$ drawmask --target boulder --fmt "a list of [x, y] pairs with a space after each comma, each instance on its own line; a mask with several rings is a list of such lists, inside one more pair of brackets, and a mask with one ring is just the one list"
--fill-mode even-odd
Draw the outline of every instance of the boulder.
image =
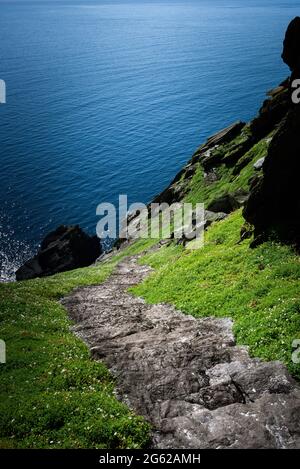
[[91, 237], [84, 232], [79, 226], [60, 226], [54, 231], [48, 234], [44, 239], [36, 256], [29, 260], [16, 271], [16, 281], [25, 280], [53, 275], [57, 273], [91, 265], [101, 254], [102, 251], [99, 239], [95, 236]]
[[253, 166], [254, 166], [254, 169], [258, 171], [262, 169], [263, 168], [264, 160], [265, 162], [265, 157], [260, 158], [258, 161], [255, 162]]
[[244, 205], [248, 198], [248, 193], [243, 190], [239, 190], [232, 194], [225, 194], [217, 198], [210, 203], [206, 209], [210, 212], [220, 212], [228, 214], [236, 210]]
[[223, 212], [214, 212], [206, 210], [205, 211], [205, 228], [208, 228], [212, 223], [224, 220], [224, 219], [229, 215]]
[[219, 180], [220, 178], [216, 170], [214, 169], [212, 169], [207, 172], [204, 172], [203, 176], [206, 184], [212, 184]]
[[[196, 237], [200, 235], [203, 231], [208, 229], [213, 223], [218, 222], [224, 220], [228, 216], [226, 213], [218, 212], [212, 212], [205, 209], [204, 220], [202, 221], [197, 221], [195, 211], [193, 214], [193, 223], [191, 227], [178, 239], [177, 244], [181, 244], [184, 246], [190, 242], [196, 239]], [[176, 233], [171, 234], [171, 239], [177, 238]]]

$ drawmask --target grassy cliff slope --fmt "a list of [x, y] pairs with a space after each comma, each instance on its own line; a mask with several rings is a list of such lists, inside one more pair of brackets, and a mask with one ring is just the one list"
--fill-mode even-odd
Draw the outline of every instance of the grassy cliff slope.
[[204, 202], [208, 210], [223, 205], [228, 217], [214, 224], [207, 230], [204, 248], [192, 252], [173, 240], [153, 251], [149, 249], [157, 240], [140, 240], [120, 249], [105, 263], [52, 277], [18, 283], [0, 285], [0, 311], [1, 327], [0, 338], [7, 342], [7, 364], [0, 364], [0, 416], [0, 447], [111, 448], [135, 448], [147, 445], [149, 437], [149, 425], [118, 401], [115, 395], [113, 379], [103, 364], [91, 361], [86, 346], [69, 331], [71, 324], [59, 300], [74, 288], [103, 282], [122, 258], [131, 254], [145, 253], [141, 260], [154, 268], [153, 274], [142, 284], [133, 289], [134, 294], [141, 295], [150, 303], [163, 302], [171, 303], [184, 312], [198, 317], [211, 316], [233, 318], [237, 343], [249, 346], [251, 354], [265, 360], [280, 360], [285, 363], [294, 377], [300, 379], [300, 365], [292, 361], [293, 341], [300, 338], [300, 259], [293, 247], [280, 244], [274, 240], [263, 243], [254, 249], [250, 249], [251, 227], [243, 228], [244, 237], [240, 233], [245, 224], [241, 208], [254, 181], [262, 176], [262, 166], [254, 167], [259, 160], [266, 157], [269, 146], [286, 111], [286, 87], [281, 87], [263, 107], [258, 118], [248, 125], [238, 123], [210, 139], [198, 149], [192, 159], [156, 201], [173, 201]]

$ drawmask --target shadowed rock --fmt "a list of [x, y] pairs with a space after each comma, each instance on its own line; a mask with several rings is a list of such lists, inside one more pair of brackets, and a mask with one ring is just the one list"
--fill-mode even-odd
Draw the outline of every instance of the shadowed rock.
[[272, 140], [269, 149], [268, 154], [263, 164], [263, 177], [256, 180], [253, 185], [248, 202], [245, 208], [244, 213], [245, 219], [255, 226], [256, 240], [254, 244], [255, 246], [259, 240], [263, 240], [274, 234], [282, 240], [280, 241], [295, 243], [299, 248], [300, 244], [300, 206], [299, 183], [299, 166], [300, 143], [299, 137], [300, 121], [300, 107], [296, 106], [293, 110], [290, 111]]
[[139, 265], [135, 256], [120, 263], [114, 274], [102, 285], [79, 289], [63, 300], [71, 319], [77, 323], [72, 330], [87, 343], [94, 358], [104, 360], [116, 378], [119, 397], [138, 413], [144, 416], [153, 426], [153, 447], [166, 449], [238, 448], [296, 448], [300, 446], [300, 390], [283, 365], [278, 362], [265, 363], [249, 357], [246, 349], [235, 345], [231, 320], [212, 318], [198, 319], [185, 315], [166, 304], [148, 305], [143, 300], [128, 293], [127, 289], [145, 279], [151, 271], [149, 267]]
[[222, 212], [228, 214], [243, 206], [248, 199], [249, 194], [241, 189], [232, 194], [225, 194], [217, 198], [210, 203], [207, 207], [208, 211], [217, 212]]
[[[263, 177], [254, 180], [248, 202], [245, 207], [244, 214], [247, 221], [255, 226], [255, 235], [254, 246], [268, 238], [274, 236], [284, 242], [292, 243], [300, 248], [300, 220], [299, 165], [300, 143], [299, 137], [300, 123], [300, 109], [299, 105], [292, 106], [291, 98], [288, 92], [289, 100], [289, 106], [285, 116], [281, 121], [280, 125], [270, 144], [267, 156], [262, 165]], [[282, 58], [289, 66], [295, 75], [300, 72], [300, 17], [296, 17], [290, 24], [286, 33]], [[279, 91], [279, 96], [286, 92]]]
[[290, 69], [293, 73], [293, 78], [300, 78], [300, 17], [295, 17], [289, 25], [285, 35], [283, 51], [282, 56], [283, 61], [288, 65]]
[[155, 196], [152, 202], [155, 203], [166, 203], [170, 204], [182, 200], [185, 193], [186, 187], [185, 181], [192, 178], [195, 173], [197, 166], [197, 162], [201, 161], [202, 166], [210, 170], [216, 164], [220, 164], [221, 162], [218, 157], [211, 156], [211, 151], [219, 145], [223, 145], [229, 142], [239, 135], [245, 126], [245, 123], [238, 121], [214, 135], [208, 138], [205, 144], [198, 149], [189, 162], [175, 177], [169, 186], [161, 193]]
[[275, 94], [273, 90], [268, 93], [271, 98], [264, 101], [263, 105], [260, 110], [258, 116], [252, 121], [250, 126], [255, 142], [266, 136], [280, 123], [287, 113], [291, 106], [291, 100], [289, 90], [289, 82], [285, 81], [281, 86], [277, 88], [277, 92]]
[[79, 226], [61, 226], [46, 236], [42, 243], [37, 255], [30, 259], [21, 267], [16, 271], [16, 280], [24, 280], [53, 275], [57, 273], [91, 265], [100, 255], [102, 251], [99, 240], [96, 236], [92, 237], [83, 232]]

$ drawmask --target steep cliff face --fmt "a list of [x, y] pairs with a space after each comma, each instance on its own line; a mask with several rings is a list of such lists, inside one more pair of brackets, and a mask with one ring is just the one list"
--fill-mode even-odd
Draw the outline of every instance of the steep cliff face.
[[[294, 114], [290, 114], [291, 104], [288, 79], [277, 88], [269, 92], [269, 97], [263, 104], [257, 117], [249, 123], [237, 122], [224, 129], [210, 138], [197, 150], [188, 163], [177, 175], [167, 189], [154, 198], [154, 202], [160, 203], [189, 202], [193, 203], [202, 202], [207, 210], [211, 212], [220, 212], [228, 214], [241, 207], [246, 205], [245, 214], [248, 221], [256, 226], [259, 212], [267, 227], [270, 223], [271, 211], [266, 218], [263, 211], [263, 203], [258, 199], [257, 188], [261, 186], [267, 168], [282, 175], [286, 170], [285, 181], [285, 202], [290, 199], [289, 174], [293, 168], [279, 156], [276, 158], [277, 164], [270, 159], [275, 150], [280, 153], [282, 133], [288, 130], [292, 134], [296, 133], [297, 124], [293, 117], [297, 110], [293, 110]], [[297, 147], [293, 141], [289, 145], [295, 148], [295, 155], [297, 152]], [[272, 193], [272, 184], [267, 185]], [[288, 142], [282, 144], [288, 148]], [[286, 134], [286, 139], [291, 138]], [[289, 203], [291, 209], [293, 204]]]
[[[270, 145], [266, 159], [263, 165], [263, 176], [252, 184], [250, 197], [244, 211], [244, 217], [255, 226], [255, 238], [254, 245], [269, 237], [276, 236], [282, 241], [292, 243], [300, 248], [300, 198], [299, 194], [300, 144], [299, 134], [300, 128], [300, 104], [293, 105], [291, 93], [292, 87], [288, 91], [288, 107]], [[293, 81], [300, 78], [300, 18], [296, 17], [289, 25], [284, 42], [283, 59], [291, 69], [292, 73], [289, 84], [292, 85]]]
[[300, 36], [300, 17], [295, 17], [291, 22], [288, 27], [284, 41], [284, 46], [282, 56], [283, 61], [289, 66], [292, 72], [292, 78], [300, 78], [300, 52], [299, 54], [300, 48], [299, 42]]
[[295, 244], [299, 249], [300, 243], [300, 208], [299, 185], [299, 169], [300, 143], [299, 139], [300, 121], [300, 108], [296, 107], [290, 110], [281, 123], [270, 144], [267, 156], [263, 165], [263, 176], [254, 181], [251, 188], [249, 199], [245, 207], [244, 213], [245, 219], [255, 226], [255, 239], [253, 243], [254, 247], [258, 243], [270, 237], [276, 237], [285, 242], [289, 242]]
[[[252, 247], [269, 238], [274, 238], [300, 247], [300, 220], [299, 173], [300, 141], [299, 137], [300, 127], [300, 105], [293, 105], [291, 94], [291, 81], [299, 75], [300, 51], [300, 18], [296, 18], [288, 28], [284, 44], [283, 59], [292, 69], [292, 76], [274, 89], [270, 91], [257, 116], [248, 124], [237, 122], [208, 139], [206, 143], [199, 148], [185, 167], [175, 178], [167, 189], [154, 198], [154, 202], [203, 202], [209, 212], [229, 213], [244, 205], [243, 215], [255, 233]], [[243, 236], [252, 234], [249, 226], [241, 232]]]

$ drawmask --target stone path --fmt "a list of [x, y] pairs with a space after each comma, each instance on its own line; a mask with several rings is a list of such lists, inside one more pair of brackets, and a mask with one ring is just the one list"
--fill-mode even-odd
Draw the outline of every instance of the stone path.
[[126, 289], [144, 280], [151, 271], [150, 267], [138, 265], [136, 256], [123, 261], [109, 279], [101, 285], [78, 289], [62, 301], [75, 323], [74, 332], [87, 343], [95, 359], [105, 362], [117, 379], [118, 392], [121, 399], [152, 424], [154, 429], [152, 447], [165, 449], [239, 448], [300, 448], [300, 389], [289, 375], [284, 366], [278, 362], [265, 363], [249, 357], [246, 348], [236, 346], [232, 331], [232, 322], [228, 319], [198, 319], [185, 315], [166, 304], [148, 305], [140, 298], [134, 297]]

